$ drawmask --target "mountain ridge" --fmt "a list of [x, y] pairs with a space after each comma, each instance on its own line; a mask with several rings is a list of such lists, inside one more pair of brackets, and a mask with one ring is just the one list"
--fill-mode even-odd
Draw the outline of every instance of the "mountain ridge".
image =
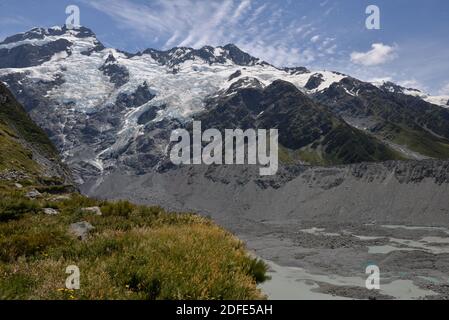
[[[319, 104], [321, 109], [312, 109], [319, 114], [332, 114], [333, 122], [342, 123], [339, 130], [308, 145], [287, 143], [300, 136], [314, 136], [322, 122], [307, 126], [303, 120], [281, 129], [281, 136], [294, 138], [282, 140], [288, 147], [281, 150], [281, 161], [307, 163], [318, 165], [401, 159], [444, 158], [448, 156], [449, 146], [444, 129], [448, 121], [446, 109], [430, 104], [421, 98], [408, 95], [398, 86], [391, 93], [391, 86], [367, 83], [338, 72], [309, 70], [303, 67], [289, 68], [278, 68], [251, 56], [232, 44], [221, 47], [177, 48], [162, 50], [149, 49], [133, 54], [118, 50], [104, 47], [91, 30], [83, 27], [73, 30], [58, 28], [40, 29], [10, 37], [0, 44], [0, 61], [18, 63], [13, 59], [24, 54], [29, 57], [27, 67], [14, 68], [0, 67], [0, 80], [5, 82], [37, 123], [46, 130], [68, 164], [76, 174], [79, 183], [104, 174], [117, 167], [124, 171], [144, 173], [166, 167], [168, 141], [171, 130], [184, 126], [196, 116], [210, 110], [211, 102], [241, 94], [249, 89], [265, 89], [277, 80], [286, 81], [310, 99], [305, 105]], [[404, 118], [386, 117], [381, 105], [385, 100], [392, 106], [400, 105]], [[416, 109], [430, 110], [420, 123], [412, 125], [409, 120], [416, 118], [416, 112], [406, 106], [410, 103]], [[372, 129], [363, 122], [370, 122], [373, 113], [384, 127]], [[352, 150], [359, 150], [363, 157], [349, 157]], [[370, 93], [378, 103], [369, 105], [366, 101]], [[56, 48], [51, 44], [62, 40], [67, 44]], [[271, 126], [280, 126], [276, 121], [269, 121]], [[347, 109], [334, 107], [347, 103]]]

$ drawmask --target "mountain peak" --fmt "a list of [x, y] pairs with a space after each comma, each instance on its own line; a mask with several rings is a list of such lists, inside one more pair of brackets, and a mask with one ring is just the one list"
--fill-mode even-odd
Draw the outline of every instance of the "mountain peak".
[[16, 43], [37, 40], [43, 40], [47, 37], [57, 37], [61, 36], [68, 35], [74, 36], [78, 38], [87, 38], [89, 37], [96, 38], [95, 33], [91, 29], [82, 26], [73, 28], [69, 28], [65, 25], [61, 27], [57, 26], [47, 28], [43, 28], [39, 27], [33, 28], [28, 31], [21, 33], [8, 37], [2, 42], [0, 42], [0, 45], [6, 45]]
[[223, 47], [228, 53], [230, 57], [236, 64], [241, 65], [253, 65], [259, 63], [264, 63], [259, 59], [254, 57], [247, 53], [243, 51], [238, 47], [234, 44], [228, 44]]
[[164, 65], [174, 68], [183, 63], [190, 60], [201, 60], [211, 65], [214, 64], [222, 64], [231, 63], [242, 66], [250, 66], [258, 64], [267, 64], [259, 59], [258, 59], [243, 51], [233, 44], [226, 44], [228, 45], [214, 47], [206, 45], [199, 49], [196, 49], [188, 47], [175, 47], [164, 51], [153, 49], [147, 49], [137, 55], [147, 54], [151, 55], [153, 59]]
[[69, 56], [75, 51], [88, 55], [95, 51], [100, 51], [105, 48], [97, 39], [95, 34], [90, 29], [85, 27], [69, 28], [66, 25], [61, 27], [57, 26], [49, 28], [34, 28], [26, 32], [17, 34], [9, 37], [0, 43], [0, 68], [25, 68], [40, 65], [50, 60], [56, 54], [64, 52]]

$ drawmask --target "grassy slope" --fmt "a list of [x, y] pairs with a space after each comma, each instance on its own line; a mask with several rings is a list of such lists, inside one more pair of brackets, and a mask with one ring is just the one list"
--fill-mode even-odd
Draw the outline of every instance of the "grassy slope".
[[0, 121], [0, 171], [2, 170], [11, 169], [24, 171], [35, 174], [39, 172], [39, 166], [32, 159], [33, 156], [31, 151], [26, 149], [19, 141], [18, 137], [10, 128]]
[[48, 159], [52, 160], [58, 158], [57, 151], [43, 130], [34, 123], [20, 104], [15, 99], [3, 83], [0, 82], [0, 170], [19, 170], [38, 175], [40, 167], [33, 161], [33, 152], [29, 149], [30, 145], [37, 152]]
[[313, 143], [297, 150], [290, 150], [281, 146], [279, 156], [281, 162], [288, 164], [296, 162], [300, 160], [308, 164], [315, 165], [323, 165], [344, 164], [362, 162], [371, 162], [393, 160], [406, 160], [403, 155], [382, 143], [380, 140], [358, 129], [352, 128], [345, 124], [339, 124], [334, 128], [325, 136]]
[[416, 129], [414, 130], [406, 127], [390, 124], [384, 126], [380, 132], [380, 134], [384, 136], [389, 140], [400, 145], [404, 145], [411, 150], [423, 155], [433, 158], [442, 159], [449, 159], [449, 141], [446, 139], [437, 137], [421, 129]]
[[[0, 299], [259, 299], [264, 297], [257, 288], [256, 282], [265, 280], [266, 265], [248, 255], [242, 243], [236, 238], [207, 219], [191, 214], [169, 213], [158, 207], [135, 206], [127, 202], [110, 202], [93, 200], [77, 194], [71, 194], [69, 199], [57, 201], [52, 195], [48, 194], [40, 200], [29, 200], [24, 197], [26, 190], [19, 190], [3, 182], [0, 186], [0, 290]], [[78, 265], [81, 273], [81, 290], [65, 290], [65, 268], [70, 265]], [[95, 227], [87, 240], [81, 241], [69, 233], [69, 224], [86, 220]], [[103, 215], [99, 216], [83, 212], [79, 208], [100, 205]], [[42, 213], [44, 207], [56, 208], [61, 214], [52, 216]]]
[[377, 139], [357, 129], [351, 127], [345, 124], [337, 126], [331, 133], [326, 136], [323, 142], [325, 153], [323, 157], [327, 162], [339, 164], [366, 162], [386, 161], [389, 160], [403, 160], [404, 158], [398, 153]]
[[[260, 261], [251, 257], [239, 240], [207, 219], [191, 214], [169, 213], [158, 207], [137, 206], [126, 202], [109, 202], [90, 199], [75, 193], [68, 193], [72, 188], [62, 185], [62, 179], [41, 176], [41, 166], [33, 160], [33, 150], [48, 159], [57, 159], [57, 152], [46, 135], [29, 117], [4, 86], [0, 83], [0, 175], [4, 170], [20, 172], [16, 181], [0, 180], [0, 299], [259, 299], [264, 297], [257, 288], [256, 283], [265, 279], [266, 266]], [[70, 265], [76, 265], [80, 268], [81, 289], [75, 291], [65, 290], [66, 268]], [[95, 227], [85, 241], [78, 240], [69, 230], [70, 224], [86, 220]], [[100, 206], [104, 215], [98, 216], [83, 212], [82, 207]], [[44, 196], [35, 200], [28, 199], [25, 194], [32, 189], [38, 189]], [[59, 211], [58, 215], [44, 215], [43, 208], [53, 208]], [[68, 199], [55, 199], [62, 194]], [[19, 189], [16, 183], [23, 184]]]

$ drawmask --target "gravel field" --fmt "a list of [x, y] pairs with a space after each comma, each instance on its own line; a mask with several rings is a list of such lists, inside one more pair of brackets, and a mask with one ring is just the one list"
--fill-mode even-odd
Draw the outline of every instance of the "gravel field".
[[[261, 286], [271, 299], [445, 299], [449, 298], [449, 162], [425, 160], [417, 162], [392, 162], [333, 167], [305, 167], [281, 168], [277, 176], [260, 178], [255, 167], [230, 166], [216, 167], [195, 166], [138, 176], [114, 173], [83, 185], [83, 191], [92, 196], [116, 199], [129, 199], [135, 202], [157, 204], [175, 210], [190, 210], [210, 217], [245, 241], [249, 249], [270, 264], [272, 280]], [[366, 266], [374, 264], [380, 268], [380, 291], [372, 291], [365, 289]]]

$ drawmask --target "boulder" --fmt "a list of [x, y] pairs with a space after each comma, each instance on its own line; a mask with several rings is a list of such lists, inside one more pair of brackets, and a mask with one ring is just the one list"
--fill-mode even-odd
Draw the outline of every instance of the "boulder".
[[102, 214], [101, 209], [97, 206], [93, 207], [82, 208], [81, 210], [86, 213], [89, 213], [101, 216]]
[[45, 214], [50, 215], [56, 215], [60, 213], [56, 210], [52, 208], [44, 208], [43, 210]]
[[81, 221], [81, 222], [71, 224], [69, 229], [72, 234], [76, 236], [79, 240], [86, 240], [88, 237], [90, 231], [94, 229], [94, 228], [90, 223], [85, 221]]
[[34, 189], [30, 191], [26, 194], [26, 198], [27, 197], [31, 199], [33, 199], [41, 197], [43, 195], [40, 192]]
[[70, 200], [71, 198], [71, 196], [69, 195], [60, 195], [58, 196], [53, 197], [52, 196], [51, 201], [61, 201]]

